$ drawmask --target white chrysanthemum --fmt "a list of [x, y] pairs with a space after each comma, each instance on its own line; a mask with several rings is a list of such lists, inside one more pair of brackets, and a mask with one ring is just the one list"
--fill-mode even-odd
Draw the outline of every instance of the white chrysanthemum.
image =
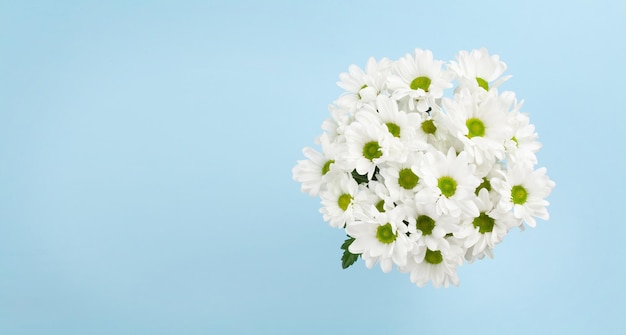
[[319, 193], [323, 207], [319, 210], [323, 215], [324, 220], [329, 222], [331, 226], [341, 228], [355, 220], [353, 213], [355, 204], [354, 199], [359, 186], [349, 173], [336, 174], [329, 182], [326, 190]]
[[382, 129], [385, 134], [381, 134], [379, 143], [380, 143], [382, 153], [385, 158], [384, 161], [403, 162], [406, 160], [409, 153], [409, 149], [408, 145], [412, 145], [412, 143], [408, 143], [395, 136], [395, 134], [399, 134], [401, 127], [405, 126], [405, 129], [410, 129], [405, 125], [399, 125], [389, 122], [384, 122], [380, 116], [380, 113], [373, 108], [375, 107], [365, 107], [357, 113], [356, 120], [363, 125], [375, 125], [381, 129]]
[[423, 117], [420, 126], [416, 128], [417, 135], [425, 138], [427, 143], [440, 151], [445, 151], [453, 145], [449, 141], [452, 137], [449, 133], [447, 126], [447, 117], [440, 108], [434, 108], [430, 113]]
[[490, 56], [488, 52], [484, 47], [478, 50], [473, 50], [469, 53], [466, 51], [460, 51], [456, 58], [457, 61], [451, 61], [449, 67], [456, 75], [456, 79], [460, 84], [458, 89], [468, 88], [473, 92], [488, 91], [497, 87], [511, 76], [500, 77], [506, 69], [506, 64], [499, 60], [499, 55], [494, 55]]
[[534, 125], [530, 124], [530, 119], [526, 114], [519, 113], [512, 119], [513, 129], [513, 137], [505, 142], [506, 151], [511, 162], [515, 164], [528, 164], [533, 165], [537, 164], [536, 152], [541, 148], [541, 143], [536, 140], [538, 135], [535, 131]]
[[392, 63], [388, 58], [384, 58], [377, 62], [372, 56], [368, 61], [364, 71], [356, 65], [350, 65], [348, 73], [340, 73], [340, 81], [337, 85], [347, 91], [337, 101], [338, 104], [351, 108], [360, 108], [365, 103], [369, 103], [374, 101], [379, 93], [384, 90], [388, 75], [391, 69]]
[[393, 141], [393, 137], [388, 131], [385, 125], [378, 123], [373, 119], [365, 116], [365, 112], [357, 115], [357, 120], [349, 125], [346, 129], [346, 141], [347, 145], [346, 160], [352, 163], [357, 172], [361, 175], [367, 175], [368, 179], [372, 179], [376, 166], [388, 160], [397, 161], [402, 161], [402, 154], [404, 152], [397, 141]]
[[413, 198], [416, 192], [423, 188], [423, 184], [419, 183], [419, 173], [420, 169], [419, 164], [424, 154], [420, 152], [411, 154], [405, 163], [385, 164], [380, 170], [380, 174], [383, 178], [384, 185], [386, 186], [393, 201], [405, 201]]
[[317, 196], [320, 190], [327, 181], [328, 177], [340, 170], [335, 168], [335, 159], [346, 149], [340, 149], [341, 144], [331, 144], [328, 134], [324, 133], [317, 139], [322, 146], [323, 154], [311, 148], [307, 147], [303, 148], [303, 153], [309, 160], [299, 160], [296, 165], [292, 170], [293, 179], [301, 183], [301, 191], [308, 193], [312, 196]]
[[407, 258], [406, 266], [399, 267], [400, 272], [410, 273], [411, 282], [415, 283], [418, 287], [423, 287], [431, 280], [433, 287], [437, 288], [442, 286], [447, 288], [450, 284], [458, 285], [459, 281], [456, 268], [463, 263], [463, 249], [455, 243], [450, 243], [450, 247], [446, 250], [432, 250], [425, 247], [414, 247], [412, 252]]
[[406, 226], [403, 222], [404, 216], [404, 212], [399, 208], [382, 213], [378, 212], [372, 214], [361, 218], [356, 222], [346, 227], [346, 232], [355, 239], [349, 247], [349, 251], [354, 254], [361, 254], [368, 268], [372, 268], [379, 261], [382, 269], [385, 273], [391, 271], [394, 263], [399, 266], [405, 265], [408, 252], [411, 250], [411, 243], [406, 235]]
[[[506, 162], [498, 161], [493, 164], [486, 169], [478, 170], [477, 168], [475, 175], [481, 180], [481, 184], [476, 189], [475, 193], [477, 196], [481, 189], [486, 189], [489, 193], [491, 203], [495, 204], [499, 203], [500, 194], [492, 188], [491, 184], [491, 180], [495, 178], [501, 179], [504, 172], [503, 164]], [[486, 163], [483, 167], [487, 167]]]
[[407, 216], [409, 236], [410, 240], [414, 241], [419, 246], [425, 246], [432, 250], [447, 250], [450, 246], [446, 236], [457, 231], [459, 219], [448, 215], [442, 215], [436, 211], [434, 206], [428, 206], [423, 205], [419, 206], [406, 207], [412, 209]]
[[335, 105], [331, 105], [328, 107], [331, 117], [323, 121], [322, 125], [322, 129], [329, 135], [330, 140], [336, 142], [340, 142], [345, 141], [345, 128], [351, 124], [354, 120], [354, 113], [344, 108]]
[[405, 97], [411, 98], [408, 102], [411, 110], [415, 108], [419, 111], [424, 112], [430, 109], [428, 108], [436, 104], [436, 99], [442, 98], [444, 89], [452, 87], [452, 74], [442, 68], [444, 61], [434, 60], [432, 53], [428, 50], [415, 49], [414, 54], [409, 54], [397, 61], [389, 78], [388, 83], [389, 90], [393, 92], [393, 98], [398, 99]]
[[510, 229], [519, 225], [519, 221], [515, 219], [510, 211], [502, 211], [492, 203], [487, 189], [483, 187], [478, 194], [477, 205], [481, 215], [475, 217], [464, 219], [461, 224], [458, 231], [453, 235], [463, 241], [463, 246], [467, 249], [471, 249], [471, 253], [465, 254], [469, 261], [481, 256], [487, 251], [487, 255], [491, 257], [490, 249], [493, 249], [497, 243], [501, 242]]
[[462, 152], [457, 156], [454, 149], [451, 147], [446, 155], [438, 151], [428, 151], [424, 156], [421, 166], [421, 173], [425, 186], [415, 197], [415, 201], [417, 205], [434, 205], [438, 214], [450, 215], [454, 217], [459, 217], [463, 213], [466, 215], [477, 216], [479, 212], [474, 200], [476, 196], [474, 193], [476, 188], [481, 182], [474, 174], [475, 166], [470, 164], [466, 152]]
[[333, 160], [329, 159], [322, 154], [309, 147], [305, 147], [302, 152], [309, 160], [299, 160], [296, 165], [292, 170], [293, 179], [301, 183], [301, 191], [307, 193], [311, 196], [317, 196], [322, 185], [322, 179], [326, 173], [328, 173], [331, 164], [332, 166]]
[[346, 130], [346, 141], [348, 150], [346, 154], [347, 161], [352, 162], [358, 173], [362, 175], [368, 175], [368, 179], [371, 179], [377, 164], [383, 161], [383, 153], [381, 144], [385, 131], [381, 126], [372, 122], [368, 124], [364, 125], [360, 122], [353, 122]]
[[546, 207], [550, 204], [545, 199], [551, 192], [556, 184], [547, 177], [545, 168], [541, 168], [533, 171], [531, 166], [524, 164], [516, 164], [508, 169], [503, 179], [492, 179], [491, 184], [501, 195], [499, 206], [504, 210], [509, 210], [513, 209], [513, 213], [516, 218], [523, 219], [531, 228], [536, 226], [535, 216], [544, 220], [549, 220], [549, 214]]
[[392, 137], [391, 140], [401, 142], [402, 146], [406, 152], [419, 150], [423, 150], [427, 147], [426, 139], [426, 135], [422, 133], [417, 133], [417, 130], [420, 126], [422, 121], [420, 113], [407, 113], [398, 109], [398, 105], [395, 100], [383, 95], [379, 95], [376, 99], [375, 110], [373, 107], [367, 108], [369, 116], [375, 118], [379, 123], [384, 124]]
[[355, 199], [358, 204], [363, 204], [362, 207], [364, 208], [373, 206], [377, 211], [382, 212], [388, 211], [394, 209], [396, 206], [393, 199], [391, 197], [388, 188], [381, 182], [375, 180], [371, 180], [363, 187], [359, 186], [359, 191]]
[[448, 115], [450, 132], [463, 143], [464, 149], [479, 166], [484, 163], [491, 164], [496, 159], [504, 159], [504, 141], [512, 137], [509, 119], [509, 100], [492, 94], [482, 96], [471, 94], [466, 90], [455, 96], [455, 100], [444, 99], [443, 103]]

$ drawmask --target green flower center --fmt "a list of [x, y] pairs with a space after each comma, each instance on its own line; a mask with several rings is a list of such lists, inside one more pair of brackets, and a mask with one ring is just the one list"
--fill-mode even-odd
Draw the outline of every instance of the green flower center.
[[489, 216], [484, 212], [481, 212], [479, 216], [475, 218], [474, 217], [473, 223], [474, 227], [479, 228], [479, 232], [483, 234], [485, 233], [492, 232], [495, 222], [495, 220]]
[[[368, 87], [365, 83], [359, 90], [359, 91]], [[362, 100], [362, 95], [361, 97], [360, 93], [357, 93], [357, 95], [360, 101], [361, 98]]]
[[399, 171], [398, 184], [405, 189], [410, 190], [414, 188], [417, 184], [419, 180], [419, 177], [409, 168], [405, 168]]
[[421, 127], [423, 131], [427, 134], [433, 134], [436, 132], [437, 128], [434, 123], [433, 120], [427, 120], [423, 122], [422, 121]]
[[399, 138], [401, 129], [400, 128], [397, 124], [393, 123], [386, 123], [387, 128], [388, 130], [394, 137]]
[[375, 206], [378, 211], [382, 213], [385, 212], [384, 205], [385, 204], [384, 200], [380, 200]]
[[487, 91], [489, 90], [489, 85], [487, 81], [482, 78], [478, 77], [476, 77], [476, 80], [479, 86]]
[[528, 193], [526, 189], [521, 185], [516, 185], [512, 187], [511, 192], [511, 198], [513, 203], [516, 204], [522, 205], [523, 204], [527, 201]]
[[339, 197], [337, 202], [340, 209], [341, 208], [345, 212], [351, 203], [353, 198], [350, 194], [344, 193]]
[[519, 143], [517, 138], [514, 136], [510, 139], [516, 144], [516, 147], [519, 147]]
[[490, 191], [492, 190], [490, 182], [487, 178], [483, 178], [483, 180], [481, 184], [476, 188], [475, 193], [477, 196], [479, 192], [482, 188], [484, 188], [488, 190], [486, 191]]
[[466, 125], [468, 129], [468, 135], [466, 135], [470, 138], [478, 136], [479, 137], [483, 137], [485, 134], [485, 126], [483, 122], [479, 119], [477, 118], [471, 118], [466, 121]]
[[431, 79], [427, 77], [423, 76], [414, 79], [410, 84], [410, 88], [414, 90], [422, 89], [426, 92], [428, 92], [430, 84], [431, 84]]
[[330, 165], [334, 163], [334, 160], [329, 160], [323, 165], [322, 170], [322, 175], [324, 175], [329, 172], [330, 166]]
[[433, 265], [440, 264], [443, 260], [443, 258], [441, 254], [441, 251], [437, 250], [433, 251], [434, 250], [427, 249], [426, 251], [424, 260], [428, 263], [433, 264]]
[[457, 183], [452, 177], [447, 176], [443, 176], [438, 179], [438, 186], [442, 193], [444, 195], [449, 198], [455, 194]]
[[372, 141], [365, 143], [365, 144], [363, 148], [363, 156], [367, 159], [371, 161], [382, 156], [382, 152], [380, 150], [381, 147], [377, 141]]
[[392, 227], [390, 223], [386, 224], [377, 228], [376, 237], [380, 242], [384, 244], [388, 244], [392, 243], [396, 240], [397, 236], [393, 231]]
[[435, 226], [435, 221], [430, 217], [426, 215], [419, 215], [416, 221], [416, 228], [420, 230], [421, 231], [423, 235], [431, 235], [433, 230]]

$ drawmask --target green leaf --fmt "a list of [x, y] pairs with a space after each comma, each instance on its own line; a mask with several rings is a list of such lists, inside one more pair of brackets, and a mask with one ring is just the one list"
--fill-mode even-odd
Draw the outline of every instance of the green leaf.
[[[367, 183], [370, 181], [365, 173], [365, 175], [361, 175], [355, 170], [352, 171], [351, 174], [353, 178], [358, 184]], [[371, 180], [377, 181], [376, 175], [377, 174], [379, 173], [379, 168], [377, 167], [375, 167], [374, 174]]]
[[356, 170], [353, 170], [351, 174], [352, 174], [353, 179], [359, 184], [366, 183], [369, 181], [367, 177], [367, 175], [360, 175]]
[[354, 254], [349, 251], [349, 246], [354, 242], [355, 238], [348, 236], [348, 239], [345, 240], [341, 247], [341, 249], [345, 251], [344, 252], [341, 261], [342, 259], [342, 268], [345, 269], [347, 268], [356, 262], [360, 255], [361, 254]]

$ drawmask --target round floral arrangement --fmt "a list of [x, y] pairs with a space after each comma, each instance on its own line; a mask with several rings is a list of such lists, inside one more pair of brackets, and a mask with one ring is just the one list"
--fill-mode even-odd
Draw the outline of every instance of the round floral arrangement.
[[[445, 62], [434, 59], [430, 50], [417, 50], [396, 61], [369, 59], [364, 70], [354, 65], [340, 75], [339, 86], [346, 91], [329, 108], [331, 117], [322, 123], [323, 132], [315, 142], [321, 146], [321, 152], [307, 146], [303, 151], [307, 159], [298, 161], [293, 170], [293, 178], [300, 183], [302, 191], [321, 198], [323, 219], [334, 227], [344, 229], [349, 238], [343, 243], [342, 267], [347, 268], [361, 257], [369, 269], [378, 263], [384, 272], [390, 272], [395, 265], [399, 271], [410, 274], [411, 281], [421, 287], [430, 281], [434, 287], [458, 285], [457, 267], [464, 262], [493, 256], [493, 249], [514, 227], [536, 226], [536, 218], [549, 219], [546, 198], [556, 184], [547, 177], [545, 168], [537, 168], [536, 152], [542, 147], [528, 115], [520, 111], [522, 105], [511, 91], [498, 92], [498, 86], [511, 76], [503, 76], [506, 66], [497, 55], [489, 55], [486, 49], [459, 52], [455, 61]], [[456, 84], [451, 98], [443, 95]]]

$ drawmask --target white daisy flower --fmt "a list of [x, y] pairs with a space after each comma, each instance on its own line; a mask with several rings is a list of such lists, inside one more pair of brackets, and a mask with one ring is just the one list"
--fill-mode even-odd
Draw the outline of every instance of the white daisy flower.
[[311, 196], [317, 196], [322, 185], [322, 178], [330, 171], [330, 166], [334, 161], [324, 156], [324, 155], [309, 147], [303, 148], [303, 153], [309, 160], [298, 160], [297, 165], [292, 170], [293, 179], [301, 183], [301, 191], [307, 193]]
[[[388, 188], [384, 184], [379, 181], [374, 180], [370, 180], [365, 187], [361, 188], [360, 186], [356, 199], [357, 203], [361, 204], [369, 204], [369, 207], [373, 206], [379, 212], [385, 212], [394, 209], [396, 205], [390, 194]], [[366, 207], [365, 205], [362, 207]]]
[[328, 135], [324, 133], [318, 138], [318, 142], [322, 145], [323, 154], [308, 146], [303, 149], [303, 153], [309, 160], [299, 160], [296, 165], [292, 170], [293, 179], [301, 183], [301, 191], [308, 193], [312, 196], [317, 196], [321, 187], [326, 184], [326, 180], [331, 170], [335, 172], [339, 169], [331, 169], [334, 164], [338, 156], [338, 152], [342, 151], [335, 145], [331, 144]]
[[453, 138], [449, 133], [447, 126], [447, 117], [440, 108], [435, 108], [430, 113], [423, 117], [420, 126], [416, 128], [416, 133], [421, 137], [425, 137], [426, 142], [440, 151], [446, 151], [451, 145], [449, 139]]
[[444, 287], [448, 288], [450, 284], [457, 286], [459, 282], [458, 276], [456, 268], [463, 263], [463, 248], [452, 242], [447, 250], [430, 250], [426, 246], [414, 248], [412, 253], [407, 257], [406, 265], [399, 267], [400, 272], [410, 273], [410, 281], [420, 287], [424, 287], [430, 280], [434, 288]]
[[503, 179], [492, 179], [491, 184], [501, 195], [500, 201], [498, 205], [505, 211], [513, 210], [514, 218], [523, 219], [531, 228], [536, 226], [535, 216], [544, 220], [549, 220], [549, 214], [546, 207], [550, 204], [545, 199], [551, 192], [555, 185], [553, 181], [548, 178], [545, 167], [533, 171], [532, 167], [526, 164], [516, 164], [508, 169]]
[[500, 198], [500, 194], [492, 188], [491, 184], [491, 180], [495, 178], [501, 179], [504, 172], [503, 166], [504, 162], [498, 161], [493, 164], [486, 169], [479, 171], [477, 168], [476, 175], [482, 181], [476, 189], [474, 193], [478, 196], [480, 190], [485, 189], [489, 192], [489, 195], [491, 203], [496, 204], [498, 203]]
[[337, 104], [351, 108], [360, 108], [365, 103], [372, 103], [380, 92], [384, 90], [388, 75], [391, 69], [393, 63], [385, 57], [378, 62], [372, 56], [368, 61], [364, 71], [356, 65], [350, 65], [348, 73], [340, 73], [340, 81], [336, 84], [347, 92], [337, 100]]
[[534, 125], [530, 124], [530, 119], [526, 114], [518, 113], [512, 118], [513, 130], [513, 136], [505, 142], [505, 146], [508, 157], [513, 164], [529, 164], [534, 166], [537, 162], [536, 152], [541, 148], [541, 143], [537, 141], [538, 135], [535, 131]]
[[463, 219], [458, 231], [454, 233], [454, 236], [462, 240], [465, 248], [471, 249], [471, 253], [466, 254], [467, 260], [472, 260], [483, 254], [487, 251], [487, 255], [492, 257], [490, 250], [494, 248], [497, 243], [501, 242], [511, 227], [519, 226], [519, 220], [515, 219], [510, 211], [501, 211], [492, 203], [487, 189], [483, 187], [478, 194], [477, 205], [481, 215], [475, 217]]
[[412, 209], [407, 216], [409, 236], [410, 240], [414, 241], [419, 246], [425, 246], [432, 250], [447, 250], [450, 246], [447, 236], [457, 231], [459, 219], [448, 215], [442, 215], [437, 212], [434, 206], [430, 206], [420, 205], [421, 206], [406, 207]]
[[336, 174], [333, 179], [329, 181], [326, 191], [320, 192], [321, 202], [323, 206], [320, 211], [323, 215], [324, 220], [329, 222], [331, 226], [341, 228], [346, 225], [350, 224], [354, 221], [354, 217], [353, 213], [355, 205], [355, 197], [358, 189], [358, 185], [351, 175], [347, 173]]
[[485, 48], [469, 52], [465, 51], [460, 51], [456, 58], [457, 61], [451, 61], [449, 67], [456, 75], [456, 79], [460, 84], [457, 89], [469, 88], [472, 92], [489, 91], [497, 87], [511, 77], [510, 76], [500, 77], [507, 68], [506, 64], [500, 60], [498, 55], [494, 55], [490, 56], [488, 52]]
[[383, 95], [376, 97], [376, 109], [374, 113], [369, 114], [377, 118], [380, 123], [385, 124], [392, 138], [401, 142], [406, 151], [424, 150], [427, 146], [426, 139], [426, 134], [416, 132], [422, 122], [420, 113], [409, 113], [399, 110], [397, 102], [395, 100]]
[[434, 60], [432, 53], [428, 50], [415, 49], [414, 54], [409, 54], [397, 61], [388, 80], [388, 89], [393, 92], [393, 98], [400, 99], [407, 96], [411, 99], [408, 101], [410, 110], [416, 109], [422, 112], [426, 112], [431, 106], [436, 105], [436, 99], [442, 98], [444, 89], [452, 87], [452, 77], [451, 73], [443, 69], [444, 61]]
[[347, 146], [346, 159], [351, 162], [357, 172], [361, 175], [367, 175], [371, 180], [377, 165], [389, 160], [394, 161], [402, 161], [403, 151], [399, 142], [393, 141], [393, 137], [388, 131], [386, 126], [377, 122], [372, 117], [367, 117], [365, 111], [357, 114], [357, 120], [346, 128], [346, 136]]
[[408, 199], [412, 199], [419, 190], [425, 186], [419, 183], [420, 178], [418, 174], [420, 173], [419, 163], [421, 160], [424, 154], [420, 152], [416, 152], [409, 157], [406, 162], [400, 164], [398, 163], [393, 164], [389, 163], [381, 167], [380, 174], [383, 178], [384, 185], [386, 186], [393, 201], [405, 201]]
[[474, 194], [476, 187], [482, 182], [474, 175], [475, 165], [469, 163], [469, 160], [466, 152], [461, 152], [457, 157], [455, 149], [451, 147], [446, 155], [438, 151], [428, 151], [424, 156], [420, 171], [420, 176], [422, 176], [425, 186], [415, 197], [415, 201], [417, 205], [435, 205], [436, 210], [439, 215], [443, 214], [458, 217], [463, 214], [473, 216], [477, 216], [479, 212], [474, 200], [476, 196]]
[[346, 232], [355, 239], [349, 247], [349, 251], [354, 254], [360, 254], [365, 261], [367, 267], [371, 269], [379, 261], [382, 269], [385, 273], [391, 271], [394, 263], [399, 266], [405, 265], [408, 252], [411, 250], [411, 244], [406, 234], [406, 226], [403, 222], [404, 218], [404, 212], [399, 208], [381, 213], [378, 212], [374, 215], [365, 216], [355, 223], [346, 227]]
[[383, 154], [386, 158], [385, 161], [405, 162], [409, 153], [409, 145], [414, 145], [416, 144], [404, 141], [399, 137], [404, 129], [405, 137], [412, 136], [409, 134], [410, 130], [408, 125], [389, 122], [385, 122], [378, 111], [373, 107], [368, 106], [360, 110], [355, 119], [362, 124], [367, 125], [377, 125], [387, 133], [380, 137], [380, 143]]
[[481, 97], [466, 90], [455, 96], [455, 100], [444, 99], [443, 104], [448, 113], [449, 127], [452, 134], [463, 143], [464, 149], [479, 166], [484, 163], [491, 164], [494, 158], [504, 159], [504, 142], [511, 137], [512, 132], [509, 123], [509, 100], [492, 94]]
[[354, 113], [344, 108], [339, 107], [335, 105], [331, 105], [328, 107], [331, 117], [322, 122], [322, 128], [329, 136], [330, 140], [336, 142], [340, 142], [345, 141], [345, 128], [349, 126], [354, 120]]

